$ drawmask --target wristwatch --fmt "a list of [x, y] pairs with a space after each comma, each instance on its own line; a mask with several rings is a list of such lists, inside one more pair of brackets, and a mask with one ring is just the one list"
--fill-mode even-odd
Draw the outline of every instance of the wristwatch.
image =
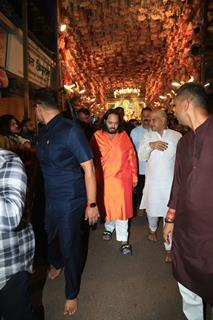
[[90, 203], [88, 203], [87, 206], [88, 207], [92, 208], [97, 207], [97, 204], [94, 202]]

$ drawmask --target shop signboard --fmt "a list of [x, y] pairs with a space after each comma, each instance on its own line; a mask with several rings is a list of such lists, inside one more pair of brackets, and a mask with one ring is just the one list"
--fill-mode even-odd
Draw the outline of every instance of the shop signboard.
[[[30, 81], [40, 87], [51, 87], [51, 75], [53, 64], [53, 60], [48, 57], [31, 39], [28, 39], [28, 48], [29, 46], [28, 55], [29, 81]], [[8, 34], [8, 45], [7, 56], [6, 69], [12, 73], [21, 77], [23, 77], [23, 51], [22, 38], [12, 34]]]

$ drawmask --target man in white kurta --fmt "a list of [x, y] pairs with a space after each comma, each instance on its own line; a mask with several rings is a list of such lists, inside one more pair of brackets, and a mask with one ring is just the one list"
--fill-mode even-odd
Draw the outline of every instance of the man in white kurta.
[[[142, 124], [132, 130], [130, 136], [135, 147], [136, 153], [137, 151], [137, 157], [139, 151], [140, 143], [142, 139], [145, 132], [150, 130], [150, 119], [151, 109], [147, 107], [142, 109], [141, 116], [141, 120]], [[138, 160], [138, 183], [135, 189], [137, 214], [142, 216], [144, 214], [144, 210], [139, 209], [141, 201], [143, 194], [143, 190], [145, 182], [145, 171], [147, 162], [142, 160]]]
[[[177, 144], [182, 135], [178, 132], [167, 128], [167, 117], [165, 112], [161, 110], [154, 110], [151, 114], [151, 121], [150, 123], [152, 131], [146, 132], [144, 135], [139, 148], [139, 159], [147, 161], [145, 186], [143, 192], [143, 196], [140, 209], [146, 209], [149, 226], [149, 230], [148, 239], [152, 241], [157, 241], [156, 232], [158, 225], [159, 216], [164, 218], [168, 209], [167, 204], [169, 200], [170, 193], [173, 179], [176, 150]], [[171, 241], [170, 244], [165, 243], [166, 256], [165, 261], [167, 262], [171, 261], [171, 257], [170, 253], [171, 249]]]

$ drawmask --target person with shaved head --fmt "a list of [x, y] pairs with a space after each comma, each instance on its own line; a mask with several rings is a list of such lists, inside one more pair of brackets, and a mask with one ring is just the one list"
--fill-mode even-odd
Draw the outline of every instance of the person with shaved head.
[[173, 236], [172, 254], [173, 260], [173, 273], [175, 278], [178, 282], [179, 289], [183, 300], [183, 311], [187, 319], [192, 320], [204, 320], [203, 305], [203, 300], [213, 307], [213, 199], [212, 195], [213, 185], [213, 118], [208, 111], [208, 98], [203, 86], [195, 83], [187, 83], [178, 90], [175, 100], [175, 114], [180, 123], [188, 126], [191, 130], [185, 134], [178, 144], [176, 156], [175, 171], [169, 204], [169, 209], [166, 216], [166, 222], [164, 230], [164, 239], [168, 242], [169, 234]]
[[[146, 209], [149, 227], [148, 239], [151, 241], [157, 241], [157, 232], [159, 216], [164, 218], [167, 210], [167, 205], [169, 198], [173, 178], [176, 149], [177, 144], [182, 135], [178, 132], [167, 128], [167, 116], [164, 110], [155, 110], [151, 112], [150, 121], [151, 131], [146, 132], [143, 137], [139, 149], [139, 159], [147, 161], [145, 185], [143, 192], [143, 197], [141, 202], [140, 209]], [[165, 242], [165, 248], [166, 252], [165, 257], [165, 262], [171, 262], [171, 243], [169, 244]]]

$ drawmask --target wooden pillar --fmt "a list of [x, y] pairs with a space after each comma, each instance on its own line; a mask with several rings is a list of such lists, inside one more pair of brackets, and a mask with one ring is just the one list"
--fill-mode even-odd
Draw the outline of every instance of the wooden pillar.
[[29, 89], [28, 70], [28, 0], [22, 0], [22, 19], [23, 25], [22, 29], [23, 33], [23, 71], [24, 79], [23, 77], [24, 85], [24, 118], [28, 118], [29, 116]]

